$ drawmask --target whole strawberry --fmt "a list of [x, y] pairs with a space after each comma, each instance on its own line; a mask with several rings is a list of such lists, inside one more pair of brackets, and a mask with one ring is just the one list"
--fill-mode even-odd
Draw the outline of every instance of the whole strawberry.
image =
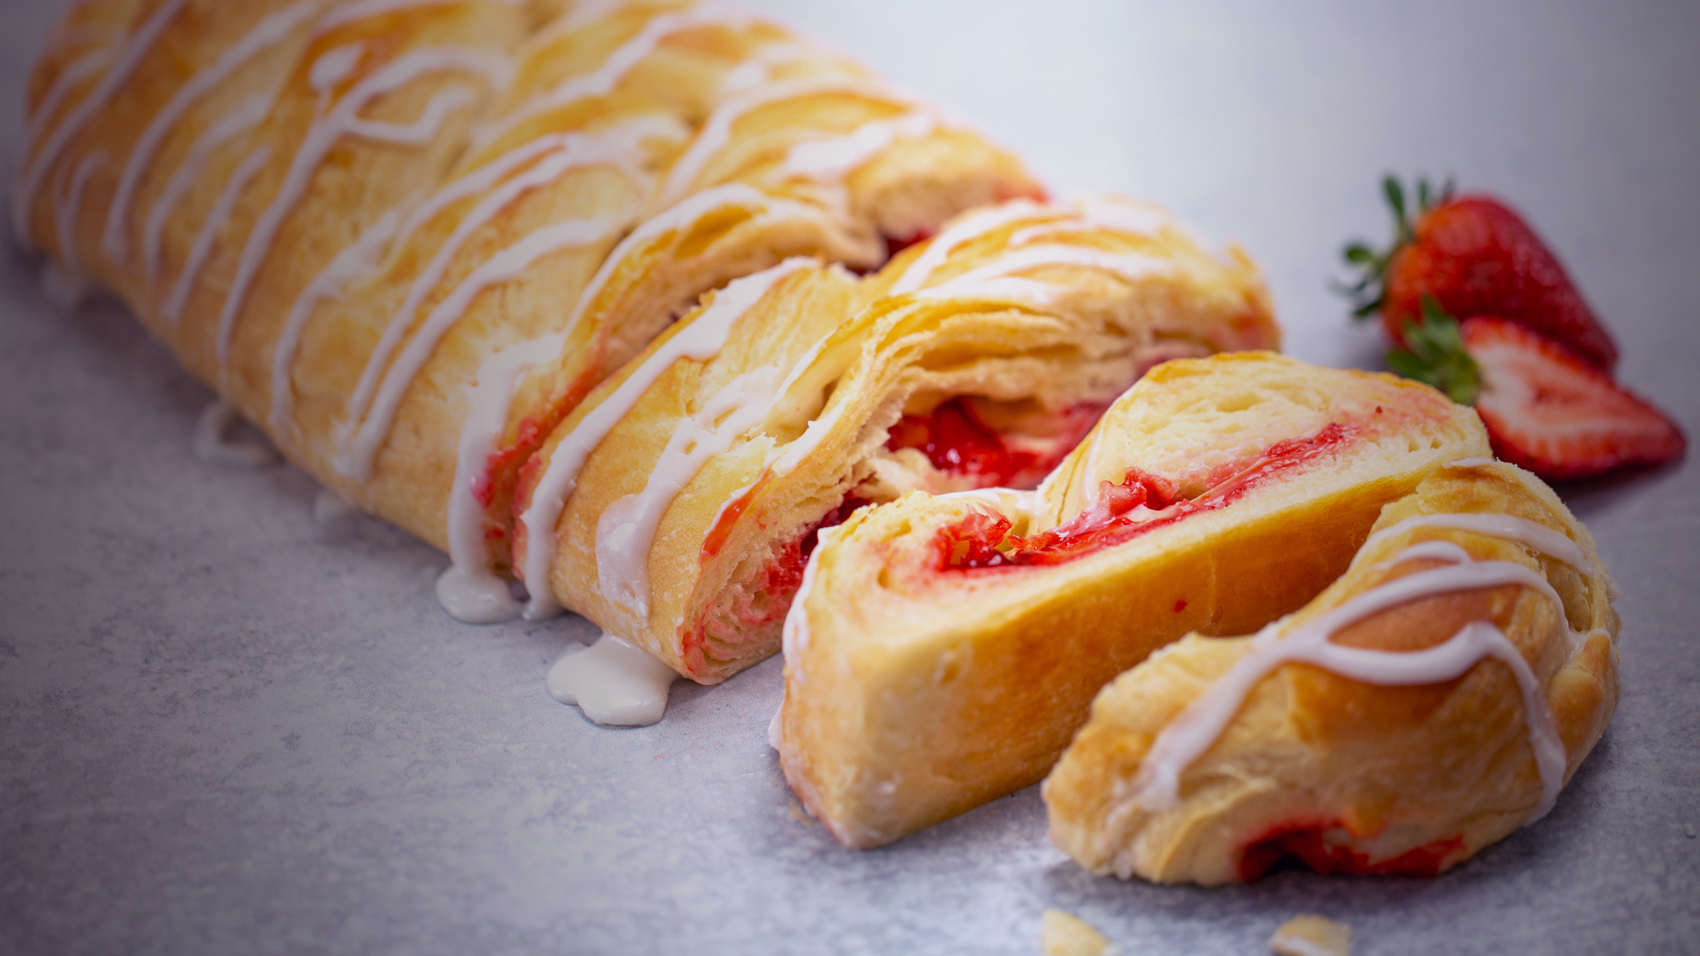
[[1415, 221], [1408, 218], [1405, 191], [1397, 178], [1387, 176], [1382, 188], [1395, 214], [1396, 230], [1392, 248], [1380, 255], [1360, 241], [1345, 247], [1346, 261], [1363, 272], [1359, 282], [1343, 290], [1354, 298], [1355, 314], [1363, 318], [1378, 310], [1392, 342], [1404, 348], [1406, 323], [1420, 321], [1422, 296], [1431, 295], [1445, 311], [1462, 316], [1493, 315], [1519, 324], [1562, 345], [1593, 367], [1610, 372], [1618, 358], [1616, 346], [1547, 246], [1514, 210], [1489, 195], [1453, 196], [1450, 182], [1437, 194], [1419, 179]]

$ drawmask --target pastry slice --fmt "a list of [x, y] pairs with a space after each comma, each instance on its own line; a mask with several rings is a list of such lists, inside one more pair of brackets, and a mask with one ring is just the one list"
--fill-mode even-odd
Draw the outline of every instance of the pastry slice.
[[1434, 875], [1546, 814], [1609, 722], [1619, 695], [1613, 586], [1587, 532], [1543, 482], [1515, 466], [1483, 460], [1451, 463], [1382, 511], [1371, 535], [1344, 539], [1358, 548], [1349, 569], [1310, 604], [1245, 638], [1187, 637], [1109, 684], [1093, 703], [1092, 716], [1044, 784], [1053, 841], [1092, 872], [1160, 881], [1213, 884], [1254, 879], [1286, 859], [1325, 873]]
[[1196, 246], [1185, 231], [1144, 205], [1106, 200], [1047, 207], [1020, 201], [968, 215], [865, 281], [795, 261], [731, 284], [600, 387], [550, 437], [523, 483], [516, 510], [523, 533], [519, 561], [536, 615], [571, 608], [699, 682], [715, 683], [777, 651], [781, 623], [819, 533], [865, 503], [889, 500], [915, 488], [944, 491], [1037, 481], [1065, 456], [1108, 403], [1160, 357], [1208, 352], [1222, 343], [1277, 340], [1260, 278], [1242, 258], [1219, 259]]
[[1240, 353], [1160, 364], [1116, 402], [1093, 431], [1032, 494], [1000, 490], [941, 496], [916, 494], [858, 513], [820, 543], [785, 625], [786, 692], [773, 732], [786, 777], [811, 812], [850, 847], [875, 847], [1040, 780], [1084, 721], [1094, 693], [1118, 674], [1188, 632], [1242, 634], [1303, 605], [1342, 572], [1383, 505], [1407, 493], [1443, 462], [1487, 453], [1486, 437], [1475, 415], [1432, 389], [1393, 377], [1320, 368], [1267, 353]]

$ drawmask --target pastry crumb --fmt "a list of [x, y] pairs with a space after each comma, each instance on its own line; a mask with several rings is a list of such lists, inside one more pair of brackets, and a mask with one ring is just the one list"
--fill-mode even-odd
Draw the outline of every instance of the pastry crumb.
[[1278, 956], [1349, 956], [1351, 927], [1346, 924], [1315, 915], [1303, 914], [1290, 919], [1275, 932], [1270, 941], [1271, 950]]
[[1094, 927], [1068, 912], [1058, 909], [1045, 909], [1042, 914], [1041, 940], [1043, 956], [1116, 956], [1120, 952]]

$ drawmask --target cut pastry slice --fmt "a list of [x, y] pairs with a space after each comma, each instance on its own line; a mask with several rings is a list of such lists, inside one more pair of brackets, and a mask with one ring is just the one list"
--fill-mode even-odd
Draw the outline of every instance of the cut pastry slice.
[[[1382, 511], [1371, 535], [1344, 539], [1358, 548], [1349, 570], [1306, 607], [1246, 638], [1189, 636], [1109, 684], [1093, 704], [1092, 716], [1044, 784], [1053, 841], [1094, 872], [1166, 882], [1220, 883], [1251, 880], [1287, 858], [1322, 872], [1433, 876], [1544, 814], [1601, 735], [1619, 696], [1613, 586], [1587, 532], [1539, 479], [1507, 463], [1455, 462]], [[1305, 547], [1338, 545], [1308, 534]]]
[[786, 692], [773, 732], [786, 777], [810, 811], [849, 847], [875, 847], [1041, 779], [1085, 719], [1092, 696], [1111, 678], [1189, 631], [1240, 634], [1301, 606], [1342, 572], [1383, 505], [1407, 493], [1444, 461], [1487, 453], [1486, 437], [1475, 415], [1430, 388], [1383, 375], [1325, 369], [1265, 353], [1240, 353], [1160, 364], [1115, 403], [1091, 433], [1032, 494], [998, 490], [934, 497], [918, 493], [858, 514], [823, 539], [804, 572], [802, 590], [785, 624]]
[[816, 256], [867, 271], [884, 262], [890, 244], [925, 237], [963, 209], [1016, 196], [1041, 196], [1044, 192], [1011, 155], [939, 117], [937, 111], [867, 77], [817, 74], [754, 85], [729, 96], [711, 112], [657, 185], [649, 215], [614, 248], [583, 290], [563, 325], [558, 357], [535, 367], [518, 383], [499, 438], [479, 473], [459, 476], [460, 488], [480, 487], [491, 560], [498, 568], [508, 564], [509, 506], [520, 472], [538, 446], [595, 386], [632, 357], [707, 291], [795, 256]]
[[966, 217], [867, 280], [794, 262], [732, 284], [598, 389], [554, 432], [517, 497], [524, 536], [519, 563], [538, 615], [558, 601], [701, 682], [717, 682], [777, 651], [781, 622], [818, 533], [864, 502], [888, 500], [916, 487], [943, 491], [1039, 479], [1068, 452], [1105, 406], [1152, 363], [1168, 355], [1207, 352], [1219, 342], [1277, 340], [1260, 279], [1244, 259], [1221, 260], [1201, 250], [1173, 222], [1144, 206], [1108, 200], [1049, 207], [1021, 201]]

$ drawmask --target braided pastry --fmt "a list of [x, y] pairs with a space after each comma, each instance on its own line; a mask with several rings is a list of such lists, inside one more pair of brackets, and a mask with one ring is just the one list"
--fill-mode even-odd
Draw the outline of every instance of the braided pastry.
[[[92, 282], [114, 291], [185, 365], [327, 487], [452, 554], [438, 596], [462, 620], [496, 621], [520, 612], [504, 574], [524, 576], [532, 616], [579, 609], [697, 680], [715, 681], [773, 651], [810, 527], [904, 490], [1036, 480], [1140, 371], [1163, 357], [1277, 343], [1262, 281], [1243, 255], [1208, 256], [1159, 210], [1120, 201], [1054, 206], [1018, 161], [959, 120], [780, 27], [732, 10], [670, 0], [566, 3], [543, 0], [88, 0], [73, 7], [36, 68], [12, 217], [20, 240], [49, 254], [59, 286]], [[652, 551], [613, 553], [594, 529], [676, 454], [666, 446], [689, 423], [725, 446], [678, 480], [678, 495], [649, 494], [634, 527], [659, 528]], [[930, 464], [922, 447], [943, 415], [1025, 464], [1009, 472]], [[608, 560], [628, 570], [609, 588], [597, 576]], [[924, 240], [954, 226], [866, 279], [896, 251]], [[736, 424], [702, 415], [736, 405]]]

